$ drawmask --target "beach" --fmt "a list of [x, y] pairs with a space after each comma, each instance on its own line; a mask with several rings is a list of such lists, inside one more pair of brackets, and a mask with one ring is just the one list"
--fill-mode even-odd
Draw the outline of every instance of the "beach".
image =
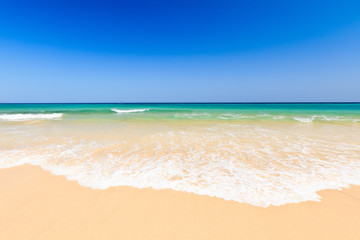
[[96, 190], [80, 186], [76, 181], [68, 181], [64, 176], [55, 176], [37, 166], [26, 165], [0, 170], [0, 191], [2, 195], [0, 202], [0, 239], [360, 239], [360, 186], [353, 186], [349, 189], [337, 190], [324, 190], [319, 193], [322, 198], [321, 202], [311, 201], [264, 208], [216, 198], [169, 190], [138, 189], [130, 187], [113, 187], [106, 190]]
[[0, 104], [0, 169], [18, 166], [24, 164], [38, 165], [56, 175], [64, 175], [69, 179], [78, 181], [80, 185], [96, 189], [105, 189], [116, 186], [128, 186], [140, 188], [169, 189], [214, 197], [264, 207], [320, 199], [318, 191], [326, 189], [338, 189], [352, 185], [360, 185], [360, 104], [175, 104]]
[[360, 53], [360, 1], [161, 1], [1, 1], [0, 13], [0, 240], [279, 240], [360, 240], [360, 69], [358, 65]]
[[360, 104], [2, 104], [0, 108], [0, 192], [2, 196], [0, 204], [0, 239], [355, 239], [359, 238], [360, 190]]

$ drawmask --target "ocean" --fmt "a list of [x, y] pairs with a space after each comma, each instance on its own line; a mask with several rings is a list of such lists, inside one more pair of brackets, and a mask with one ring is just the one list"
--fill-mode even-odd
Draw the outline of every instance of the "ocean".
[[0, 169], [26, 164], [38, 165], [56, 175], [64, 175], [70, 180], [75, 180], [84, 186], [99, 189], [104, 189], [114, 186], [131, 186], [139, 188], [170, 189], [221, 198], [263, 207], [312, 200], [317, 201], [321, 199], [316, 192], [323, 189], [337, 189], [354, 184], [360, 184], [360, 103], [154, 103], [92, 104], [0, 104]]

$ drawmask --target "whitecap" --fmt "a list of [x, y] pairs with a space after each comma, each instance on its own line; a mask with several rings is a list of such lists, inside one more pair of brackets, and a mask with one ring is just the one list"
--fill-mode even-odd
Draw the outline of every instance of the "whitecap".
[[110, 110], [113, 111], [117, 113], [128, 113], [143, 112], [151, 110], [149, 109], [129, 109], [123, 110], [125, 109], [118, 109], [114, 108]]
[[11, 121], [19, 121], [36, 120], [47, 119], [45, 120], [58, 119], [62, 118], [63, 113], [54, 113], [40, 114], [28, 113], [26, 114], [1, 114], [0, 116], [0, 120]]

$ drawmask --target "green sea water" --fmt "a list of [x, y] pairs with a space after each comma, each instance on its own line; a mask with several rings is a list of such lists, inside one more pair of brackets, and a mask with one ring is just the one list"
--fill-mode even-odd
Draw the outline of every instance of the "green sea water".
[[[154, 103], [101, 104], [92, 104], [0, 104], [0, 120], [26, 120], [27, 116], [31, 119], [36, 119], [36, 114], [44, 114], [38, 116], [39, 120], [47, 114], [60, 114], [63, 120], [79, 119], [128, 120], [214, 120], [253, 121], [283, 121], [306, 122], [351, 122], [355, 123], [360, 121], [360, 103], [255, 103]], [[51, 115], [47, 116], [51, 119]]]
[[102, 189], [114, 186], [131, 186], [139, 188], [170, 189], [215, 197], [264, 207], [311, 200], [318, 201], [321, 197], [316, 193], [323, 189], [336, 189], [347, 187], [351, 184], [360, 185], [360, 103], [280, 103], [254, 104], [234, 103], [230, 104], [208, 103], [197, 104], [181, 103], [138, 103], [136, 104], [0, 104], [0, 169], [26, 164], [38, 165], [56, 175], [63, 175], [87, 187]]

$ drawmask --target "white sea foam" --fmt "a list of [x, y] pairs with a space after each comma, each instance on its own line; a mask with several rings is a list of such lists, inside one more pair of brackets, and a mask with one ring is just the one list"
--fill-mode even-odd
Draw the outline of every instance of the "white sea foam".
[[299, 121], [299, 122], [308, 123], [315, 121], [322, 121], [331, 122], [329, 121], [338, 122], [343, 122], [347, 121], [352, 122], [357, 122], [358, 119], [348, 118], [343, 117], [339, 116], [335, 116], [317, 115], [312, 115], [314, 116], [306, 117], [293, 117], [293, 119]]
[[280, 116], [267, 114], [252, 115], [234, 114], [222, 114], [217, 117], [219, 119], [230, 120], [243, 119], [266, 119], [281, 120], [286, 118], [285, 116], [279, 115]]
[[47, 113], [37, 114], [29, 113], [27, 114], [0, 114], [0, 120], [13, 121], [20, 121], [35, 120], [39, 120], [43, 119], [46, 120], [57, 119], [61, 119], [63, 115], [62, 113]]
[[[82, 185], [94, 188], [103, 189], [113, 186], [132, 186], [140, 188], [151, 187], [155, 189], [169, 188], [175, 190], [211, 196], [264, 207], [271, 205], [279, 205], [310, 200], [319, 201], [320, 197], [316, 192], [323, 189], [337, 189], [354, 184], [360, 184], [360, 146], [358, 141], [359, 129], [355, 126], [320, 127], [299, 125], [283, 129], [274, 129], [270, 126], [240, 124], [236, 125], [226, 125], [216, 124], [208, 127], [187, 127], [180, 129], [170, 129], [139, 135], [134, 140], [122, 134], [116, 134], [120, 139], [106, 138], [110, 133], [104, 133], [104, 138], [78, 138], [70, 136], [61, 138], [38, 134], [29, 128], [23, 132], [10, 129], [3, 133], [7, 140], [0, 139], [0, 168], [10, 167], [27, 163], [37, 165], [56, 174], [65, 175], [68, 179], [76, 180]], [[134, 129], [144, 132], [138, 124]]]
[[256, 116], [247, 116], [240, 114], [230, 114], [226, 113], [228, 114], [222, 114], [218, 116], [218, 119], [230, 120], [239, 119], [253, 118]]
[[175, 114], [175, 117], [178, 118], [187, 118], [191, 119], [196, 118], [207, 118], [211, 117], [211, 114], [207, 113], [186, 113], [184, 114]]
[[312, 117], [294, 117], [295, 120], [300, 121], [298, 122], [308, 123], [312, 122], [314, 119], [313, 115]]
[[272, 114], [266, 114], [246, 115], [239, 113], [223, 113], [219, 114], [213, 113], [212, 114], [208, 113], [194, 112], [192, 113], [180, 113], [173, 115], [177, 118], [190, 119], [214, 119], [212, 118], [223, 120], [260, 120], [264, 121], [279, 120], [294, 120], [298, 122], [306, 123], [319, 122], [351, 122], [355, 123], [360, 121], [360, 119], [356, 118], [340, 116], [314, 115], [310, 116], [298, 116], [290, 115], [288, 116]]
[[287, 118], [284, 116], [280, 115], [278, 116], [273, 116], [273, 119], [276, 120], [281, 120]]
[[128, 109], [126, 110], [122, 109], [118, 109], [114, 108], [110, 110], [113, 111], [117, 113], [130, 113], [143, 112], [151, 110], [149, 109]]

